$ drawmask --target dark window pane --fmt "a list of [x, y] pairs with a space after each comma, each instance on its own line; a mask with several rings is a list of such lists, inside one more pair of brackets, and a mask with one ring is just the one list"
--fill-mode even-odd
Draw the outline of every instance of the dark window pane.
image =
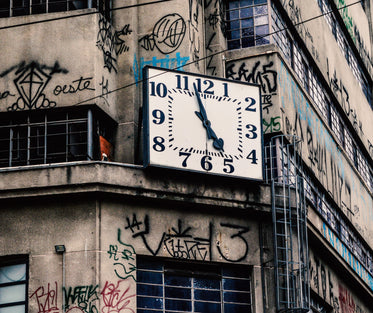
[[196, 278], [194, 281], [194, 286], [195, 288], [214, 289], [219, 289], [220, 287], [220, 282], [218, 279]]
[[10, 15], [10, 2], [8, 1], [0, 1], [0, 17], [9, 17]]
[[143, 260], [137, 265], [137, 269], [145, 269], [162, 270], [163, 268], [163, 267], [161, 263], [156, 262], [149, 260]]
[[137, 286], [137, 294], [140, 295], [158, 296], [162, 297], [163, 295], [163, 286], [151, 285], [138, 283]]
[[165, 302], [165, 309], [169, 310], [182, 311], [191, 311], [191, 303], [190, 301], [180, 300], [176, 300], [166, 299]]
[[259, 4], [263, 4], [267, 3], [267, 0], [254, 0], [254, 4], [256, 5]]
[[191, 297], [191, 290], [186, 288], [179, 288], [169, 287], [165, 287], [165, 296], [169, 298], [175, 298], [186, 299], [190, 299]]
[[166, 276], [165, 274], [165, 285], [180, 286], [185, 286], [183, 287], [191, 286], [190, 277], [172, 275], [172, 276], [167, 274]]
[[252, 37], [245, 37], [243, 38], [242, 39], [242, 46], [243, 48], [248, 47], [254, 46], [255, 44], [254, 38]]
[[220, 301], [220, 290], [215, 291], [209, 290], [195, 290], [194, 295], [195, 299], [199, 300], [212, 301]]
[[29, 0], [14, 0], [13, 3], [13, 16], [17, 16], [28, 15], [29, 13]]
[[137, 280], [141, 282], [144, 282], [156, 284], [162, 284], [162, 273], [149, 272], [140, 270], [138, 270], [137, 273]]
[[[208, 313], [217, 313], [221, 312], [221, 304], [219, 303], [204, 302], [200, 302], [196, 301], [195, 304], [195, 312]], [[228, 310], [227, 312], [229, 312]]]
[[235, 40], [231, 41], [228, 41], [228, 49], [233, 50], [231, 49], [236, 49], [240, 48], [240, 40]]
[[229, 28], [230, 30], [239, 29], [240, 25], [240, 21], [238, 20], [233, 21], [229, 22]]
[[56, 12], [67, 11], [67, 4], [66, 0], [54, 0], [49, 2], [48, 12]]
[[229, 20], [238, 19], [239, 17], [239, 10], [231, 10], [233, 11], [228, 11], [229, 16], [228, 18]]
[[254, 25], [254, 23], [253, 18], [247, 18], [249, 19], [245, 19], [241, 20], [241, 26], [242, 28], [253, 27]]
[[253, 37], [254, 35], [254, 28], [245, 28], [247, 29], [243, 29], [242, 32], [242, 37]]
[[241, 0], [240, 2], [240, 6], [243, 7], [251, 5], [253, 5], [253, 0]]
[[223, 288], [226, 290], [233, 290], [250, 291], [250, 282], [249, 280], [233, 279], [225, 279], [224, 277], [223, 282]]
[[238, 8], [239, 6], [239, 1], [229, 1], [229, 9]]
[[249, 8], [245, 8], [240, 10], [240, 18], [245, 18], [252, 17], [253, 15], [253, 8], [251, 7]]
[[46, 0], [32, 0], [32, 14], [45, 13], [46, 13]]
[[232, 304], [224, 304], [224, 308], [225, 312], [234, 313], [246, 313], [251, 312], [250, 307], [250, 305]]
[[251, 275], [250, 271], [246, 268], [242, 268], [237, 270], [236, 268], [224, 267], [222, 270], [222, 275], [225, 276], [234, 277], [249, 278]]
[[137, 306], [141, 308], [147, 308], [162, 309], [163, 307], [163, 299], [161, 298], [148, 297], [138, 296], [137, 299]]
[[238, 292], [224, 292], [224, 296], [223, 294], [224, 300], [226, 302], [232, 302], [245, 303], [249, 303], [251, 302], [250, 293]]
[[238, 30], [230, 32], [230, 38], [233, 39], [239, 39], [240, 37], [240, 32], [241, 31]]

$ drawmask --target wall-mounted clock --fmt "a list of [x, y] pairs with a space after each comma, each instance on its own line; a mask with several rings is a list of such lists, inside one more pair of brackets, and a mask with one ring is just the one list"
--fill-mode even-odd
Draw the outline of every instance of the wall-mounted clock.
[[168, 70], [151, 67], [145, 67], [144, 72], [144, 118], [145, 150], [144, 165], [174, 168], [237, 177], [253, 179], [263, 179], [262, 130], [260, 96], [260, 89], [258, 85], [249, 84], [236, 81], [209, 77], [185, 72]]

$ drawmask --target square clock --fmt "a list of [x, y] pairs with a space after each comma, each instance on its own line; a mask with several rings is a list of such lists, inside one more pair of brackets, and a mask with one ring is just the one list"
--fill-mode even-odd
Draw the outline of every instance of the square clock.
[[149, 67], [144, 67], [144, 139], [145, 147], [144, 166], [152, 166], [172, 168], [227, 176], [258, 180], [263, 180], [262, 128], [260, 87], [257, 85], [178, 71]]

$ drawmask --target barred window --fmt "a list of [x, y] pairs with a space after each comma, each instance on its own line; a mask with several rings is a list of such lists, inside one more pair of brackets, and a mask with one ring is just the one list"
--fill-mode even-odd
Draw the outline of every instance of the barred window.
[[6, 258], [2, 257], [0, 260], [0, 313], [22, 313], [27, 312], [27, 292], [28, 270], [28, 266], [26, 257], [14, 257]]
[[1, 0], [0, 5], [0, 17], [5, 17], [20, 16], [34, 14], [47, 13], [67, 11], [90, 8], [98, 8], [102, 11], [109, 9], [109, 0], [43, 0]]
[[239, 266], [204, 264], [194, 264], [182, 262], [166, 261], [161, 259], [149, 258], [137, 256], [137, 313], [164, 312], [212, 312], [216, 313], [223, 312], [244, 312], [251, 313], [251, 277], [250, 268], [243, 266]]
[[112, 139], [113, 125], [109, 118], [101, 113], [99, 120], [95, 119], [92, 111], [88, 109], [69, 111], [52, 110], [6, 113], [0, 116], [0, 167], [6, 167], [74, 161], [96, 159], [100, 158], [99, 134], [102, 134], [109, 143]]
[[227, 31], [226, 33], [228, 49], [236, 49], [249, 47], [259, 45], [269, 44], [269, 36], [268, 38], [269, 30], [268, 11], [267, 0], [231, 0], [227, 2], [226, 19]]

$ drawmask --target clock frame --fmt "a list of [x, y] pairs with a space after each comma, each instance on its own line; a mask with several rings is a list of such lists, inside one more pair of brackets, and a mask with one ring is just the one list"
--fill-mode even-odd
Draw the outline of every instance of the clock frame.
[[240, 178], [259, 180], [263, 180], [263, 143], [260, 89], [259, 85], [196, 74], [147, 66], [144, 70], [143, 96], [144, 104], [143, 110], [144, 132], [144, 166], [164, 167]]

